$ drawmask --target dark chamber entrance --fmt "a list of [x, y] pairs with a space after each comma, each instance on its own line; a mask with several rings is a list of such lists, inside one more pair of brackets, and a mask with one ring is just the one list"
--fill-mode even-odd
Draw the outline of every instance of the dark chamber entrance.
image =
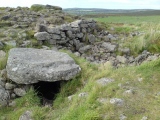
[[34, 88], [38, 94], [39, 98], [40, 97], [42, 105], [50, 104], [50, 105], [52, 104], [54, 99], [55, 99], [55, 95], [59, 92], [61, 85], [61, 83], [64, 81], [49, 82], [41, 82], [43, 81], [39, 82], [33, 85], [34, 87]]

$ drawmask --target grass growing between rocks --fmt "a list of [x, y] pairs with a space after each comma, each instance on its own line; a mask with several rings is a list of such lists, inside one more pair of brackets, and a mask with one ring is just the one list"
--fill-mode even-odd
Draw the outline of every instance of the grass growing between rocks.
[[[26, 96], [23, 97], [16, 100], [16, 106], [0, 109], [0, 116], [4, 117], [8, 120], [16, 120], [27, 110], [32, 111], [32, 118], [35, 120], [118, 120], [120, 116], [124, 115], [130, 120], [139, 120], [145, 116], [149, 119], [156, 120], [160, 119], [159, 112], [160, 114], [160, 94], [159, 96], [160, 89], [159, 84], [160, 86], [160, 73], [159, 75], [160, 67], [160, 59], [155, 61], [149, 62], [136, 67], [135, 66], [116, 69], [112, 68], [109, 62], [99, 66], [88, 63], [87, 61], [81, 58], [77, 57], [70, 53], [69, 53], [75, 60], [77, 64], [79, 64], [82, 69], [80, 74], [67, 83], [63, 85], [61, 89], [54, 102], [52, 107], [43, 107], [38, 104], [40, 104], [39, 100], [36, 95], [36, 93], [32, 90], [29, 91]], [[103, 77], [110, 78], [114, 80], [114, 81], [103, 86], [95, 81]], [[124, 102], [123, 106], [118, 106], [110, 103], [111, 98], [118, 98], [123, 100]], [[80, 97], [79, 96], [80, 93], [86, 93], [84, 96]], [[72, 96], [71, 100], [68, 100], [68, 96]], [[129, 90], [132, 92], [125, 92]]]
[[6, 67], [7, 61], [7, 57], [3, 57], [5, 58], [0, 58], [0, 70], [2, 70]]
[[[110, 16], [106, 18], [96, 18], [94, 19], [100, 22], [103, 22], [103, 26], [107, 26], [106, 30], [113, 34], [113, 35], [118, 34], [119, 38], [118, 42], [117, 40], [116, 42], [123, 47], [127, 47], [130, 48], [131, 52], [134, 56], [136, 56], [142, 52], [144, 50], [146, 50], [152, 53], [159, 53], [160, 51], [160, 28], [159, 19], [158, 21], [159, 16], [144, 16], [140, 17], [128, 16]], [[135, 33], [139, 33], [137, 35], [133, 36], [130, 35]]]
[[113, 23], [117, 23], [132, 24], [147, 23], [159, 23], [159, 20], [160, 16], [156, 15], [158, 16], [112, 16], [96, 18], [95, 19], [101, 22]]
[[0, 70], [6, 69], [5, 68], [7, 63], [8, 55], [8, 51], [12, 48], [14, 47], [7, 45], [5, 45], [5, 48], [4, 46], [3, 51], [5, 51], [7, 53], [4, 57], [0, 58]]
[[144, 50], [147, 50], [152, 53], [159, 53], [160, 51], [160, 24], [143, 24], [145, 25], [141, 26], [142, 31], [141, 29], [140, 32], [143, 31], [142, 34], [139, 35], [131, 38], [126, 39], [123, 45], [130, 48], [132, 53], [135, 55], [139, 54], [140, 53]]

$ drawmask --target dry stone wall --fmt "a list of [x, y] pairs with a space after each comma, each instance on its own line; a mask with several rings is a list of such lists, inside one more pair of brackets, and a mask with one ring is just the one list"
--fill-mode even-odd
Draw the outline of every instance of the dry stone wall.
[[[65, 48], [72, 51], [74, 53], [78, 56], [80, 56], [86, 59], [91, 62], [96, 63], [104, 63], [108, 61], [110, 61], [111, 62], [113, 66], [117, 67], [125, 65], [138, 65], [142, 63], [144, 61], [148, 61], [157, 59], [160, 55], [158, 54], [152, 54], [145, 50], [139, 55], [140, 56], [134, 57], [130, 54], [130, 49], [128, 48], [123, 48], [119, 45], [117, 41], [120, 41], [120, 37], [118, 35], [114, 34], [110, 34], [108, 31], [100, 30], [98, 25], [97, 25], [96, 21], [92, 20], [78, 20], [71, 23], [52, 27], [47, 26], [43, 24], [37, 24], [36, 29], [37, 33], [35, 33], [35, 37], [39, 42], [41, 44], [48, 42], [49, 44], [54, 46], [58, 48], [58, 49]], [[121, 53], [123, 55], [117, 55], [117, 52]]]
[[41, 44], [46, 41], [50, 44], [52, 45], [56, 45], [59, 48], [65, 47], [73, 51], [78, 51], [87, 44], [92, 44], [96, 41], [96, 37], [95, 35], [97, 32], [97, 25], [95, 21], [93, 20], [88, 20], [90, 21], [84, 20], [78, 20], [71, 23], [53, 27], [49, 27], [42, 25], [38, 25], [36, 31], [39, 31], [34, 35]]

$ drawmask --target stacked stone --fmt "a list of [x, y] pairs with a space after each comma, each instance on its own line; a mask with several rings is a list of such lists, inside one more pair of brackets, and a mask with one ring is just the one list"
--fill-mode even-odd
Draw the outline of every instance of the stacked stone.
[[[159, 54], [154, 55], [146, 51], [143, 52], [137, 57], [136, 58], [131, 55], [130, 54], [130, 49], [128, 48], [122, 48], [116, 41], [120, 40], [119, 36], [115, 34], [111, 34], [107, 31], [99, 31], [99, 29], [97, 23], [93, 20], [88, 20], [90, 21], [84, 20], [78, 20], [71, 23], [53, 27], [48, 27], [42, 24], [37, 25], [36, 29], [37, 33], [34, 35], [41, 45], [43, 42], [47, 42], [52, 45], [56, 46], [59, 49], [64, 48], [68, 48], [66, 49], [70, 50], [78, 56], [80, 56], [86, 59], [91, 62], [98, 63], [104, 63], [108, 61], [110, 61], [111, 62], [113, 66], [117, 67], [125, 65], [138, 65], [147, 60], [147, 61], [154, 60], [159, 58]], [[116, 52], [118, 52], [122, 55], [117, 55]]]
[[[58, 22], [60, 23], [64, 23], [64, 19], [65, 13], [62, 12], [62, 8], [57, 6], [46, 5], [42, 5], [44, 6], [44, 11], [36, 12], [26, 7], [9, 8], [6, 8], [6, 10], [1, 12], [2, 16], [1, 18], [0, 16], [0, 20], [5, 21], [10, 23], [10, 26], [13, 26], [15, 28], [25, 28], [32, 27], [36, 25], [36, 21], [37, 22], [41, 21], [40, 22], [44, 21], [42, 22], [46, 24], [49, 23], [53, 23], [54, 25], [56, 21], [59, 20]], [[34, 4], [33, 6], [35, 6]], [[38, 6], [37, 4], [36, 6]]]
[[44, 41], [48, 41], [49, 44], [56, 45], [60, 48], [63, 47], [63, 48], [66, 47], [71, 50], [74, 51], [80, 51], [78, 50], [86, 44], [84, 43], [93, 44], [95, 42], [96, 38], [94, 34], [98, 31], [96, 31], [97, 26], [96, 22], [92, 20], [88, 21], [84, 20], [78, 20], [73, 22], [72, 23], [60, 25], [61, 26], [51, 27], [43, 26], [39, 26], [39, 30], [37, 30], [41, 32], [38, 32], [34, 35], [40, 43], [43, 43]]
[[2, 77], [0, 79], [0, 108], [5, 106], [9, 106], [7, 105], [11, 106], [14, 104], [12, 104], [13, 102], [11, 101], [18, 97], [24, 96], [25, 95], [27, 90], [30, 90], [28, 89], [32, 86], [26, 85], [19, 85], [11, 81], [7, 78], [7, 73], [6, 69], [4, 69], [1, 71], [1, 75]]

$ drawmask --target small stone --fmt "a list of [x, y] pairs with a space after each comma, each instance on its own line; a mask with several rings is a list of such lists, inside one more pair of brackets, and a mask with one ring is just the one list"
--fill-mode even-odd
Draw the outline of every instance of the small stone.
[[77, 33], [76, 36], [78, 38], [83, 38], [83, 33]]
[[8, 103], [8, 101], [10, 98], [9, 92], [7, 91], [0, 85], [0, 107], [3, 107], [7, 105]]
[[128, 61], [127, 60], [124, 56], [118, 56], [116, 57], [119, 62], [123, 64], [124, 64]]
[[141, 120], [147, 120], [148, 118], [149, 117], [143, 116]]
[[11, 95], [11, 99], [12, 99], [16, 98], [16, 94], [12, 93]]
[[6, 78], [7, 74], [6, 68], [5, 70], [4, 68], [1, 72], [1, 76], [4, 78]]
[[92, 34], [88, 35], [88, 40], [90, 43], [94, 43], [96, 41], [96, 37]]
[[109, 51], [107, 52], [114, 52], [116, 50], [117, 46], [112, 44], [108, 42], [103, 42], [101, 46], [103, 48], [107, 50]]
[[159, 92], [155, 95], [160, 96], [160, 92]]
[[26, 47], [32, 44], [31, 41], [27, 40], [28, 41], [23, 41], [23, 44], [19, 45], [22, 47]]
[[114, 31], [115, 30], [114, 27], [111, 27], [110, 30]]
[[24, 89], [20, 88], [16, 88], [15, 87], [14, 92], [17, 96], [23, 96], [27, 93], [26, 92]]
[[127, 118], [125, 115], [121, 114], [120, 113], [119, 120], [126, 120]]
[[48, 33], [51, 33], [60, 35], [61, 32], [60, 31], [58, 27], [49, 27], [47, 30]]
[[91, 45], [87, 45], [85, 46], [80, 48], [79, 51], [80, 53], [84, 53], [91, 49], [93, 47]]
[[15, 107], [16, 106], [16, 102], [15, 101], [11, 101], [9, 104], [10, 107]]
[[34, 37], [38, 40], [47, 40], [51, 37], [50, 36], [47, 32], [38, 32], [34, 34]]
[[73, 34], [72, 35], [72, 31], [67, 31], [66, 35], [67, 33], [67, 37], [72, 38]]
[[15, 40], [10, 40], [12, 41], [8, 41], [4, 42], [5, 44], [13, 47], [17, 47], [15, 46], [17, 45]]
[[81, 97], [84, 97], [88, 96], [88, 93], [84, 92], [85, 93], [81, 93], [77, 96]]
[[61, 36], [56, 34], [52, 34], [51, 37], [52, 39], [56, 40], [60, 40], [61, 38]]
[[124, 104], [124, 100], [117, 98], [112, 98], [111, 100], [110, 98], [110, 103], [118, 106], [122, 106]]
[[126, 90], [124, 93], [124, 95], [133, 95], [134, 93], [134, 91], [130, 89], [131, 90]]
[[19, 120], [34, 120], [30, 117], [32, 116], [32, 112], [30, 111], [26, 111], [25, 113], [20, 116]]
[[97, 101], [103, 104], [107, 103], [108, 101], [108, 99], [104, 98], [100, 98], [96, 99], [99, 100]]
[[143, 78], [138, 78], [138, 81], [141, 82], [143, 81]]
[[120, 87], [121, 89], [122, 85], [121, 82], [120, 84], [119, 82], [118, 87]]
[[74, 96], [75, 95], [70, 95], [72, 96], [68, 96], [68, 100], [71, 101]]
[[96, 81], [96, 82], [101, 85], [104, 86], [112, 82], [114, 82], [114, 80], [109, 78], [102, 78]]
[[46, 50], [50, 50], [51, 49], [47, 46], [44, 46], [43, 44], [42, 49]]
[[5, 87], [5, 84], [1, 78], [0, 79], [0, 85], [3, 87]]
[[0, 50], [0, 58], [2, 58], [6, 56], [6, 53], [4, 51]]
[[4, 82], [4, 87], [7, 80], [6, 78], [0, 78], [0, 81]]
[[6, 83], [5, 86], [5, 87], [7, 90], [11, 90], [11, 89], [15, 88], [15, 85], [10, 83]]
[[78, 57], [80, 56], [80, 53], [78, 52], [73, 53]]
[[51, 50], [56, 51], [58, 51], [57, 47], [52, 47]]

